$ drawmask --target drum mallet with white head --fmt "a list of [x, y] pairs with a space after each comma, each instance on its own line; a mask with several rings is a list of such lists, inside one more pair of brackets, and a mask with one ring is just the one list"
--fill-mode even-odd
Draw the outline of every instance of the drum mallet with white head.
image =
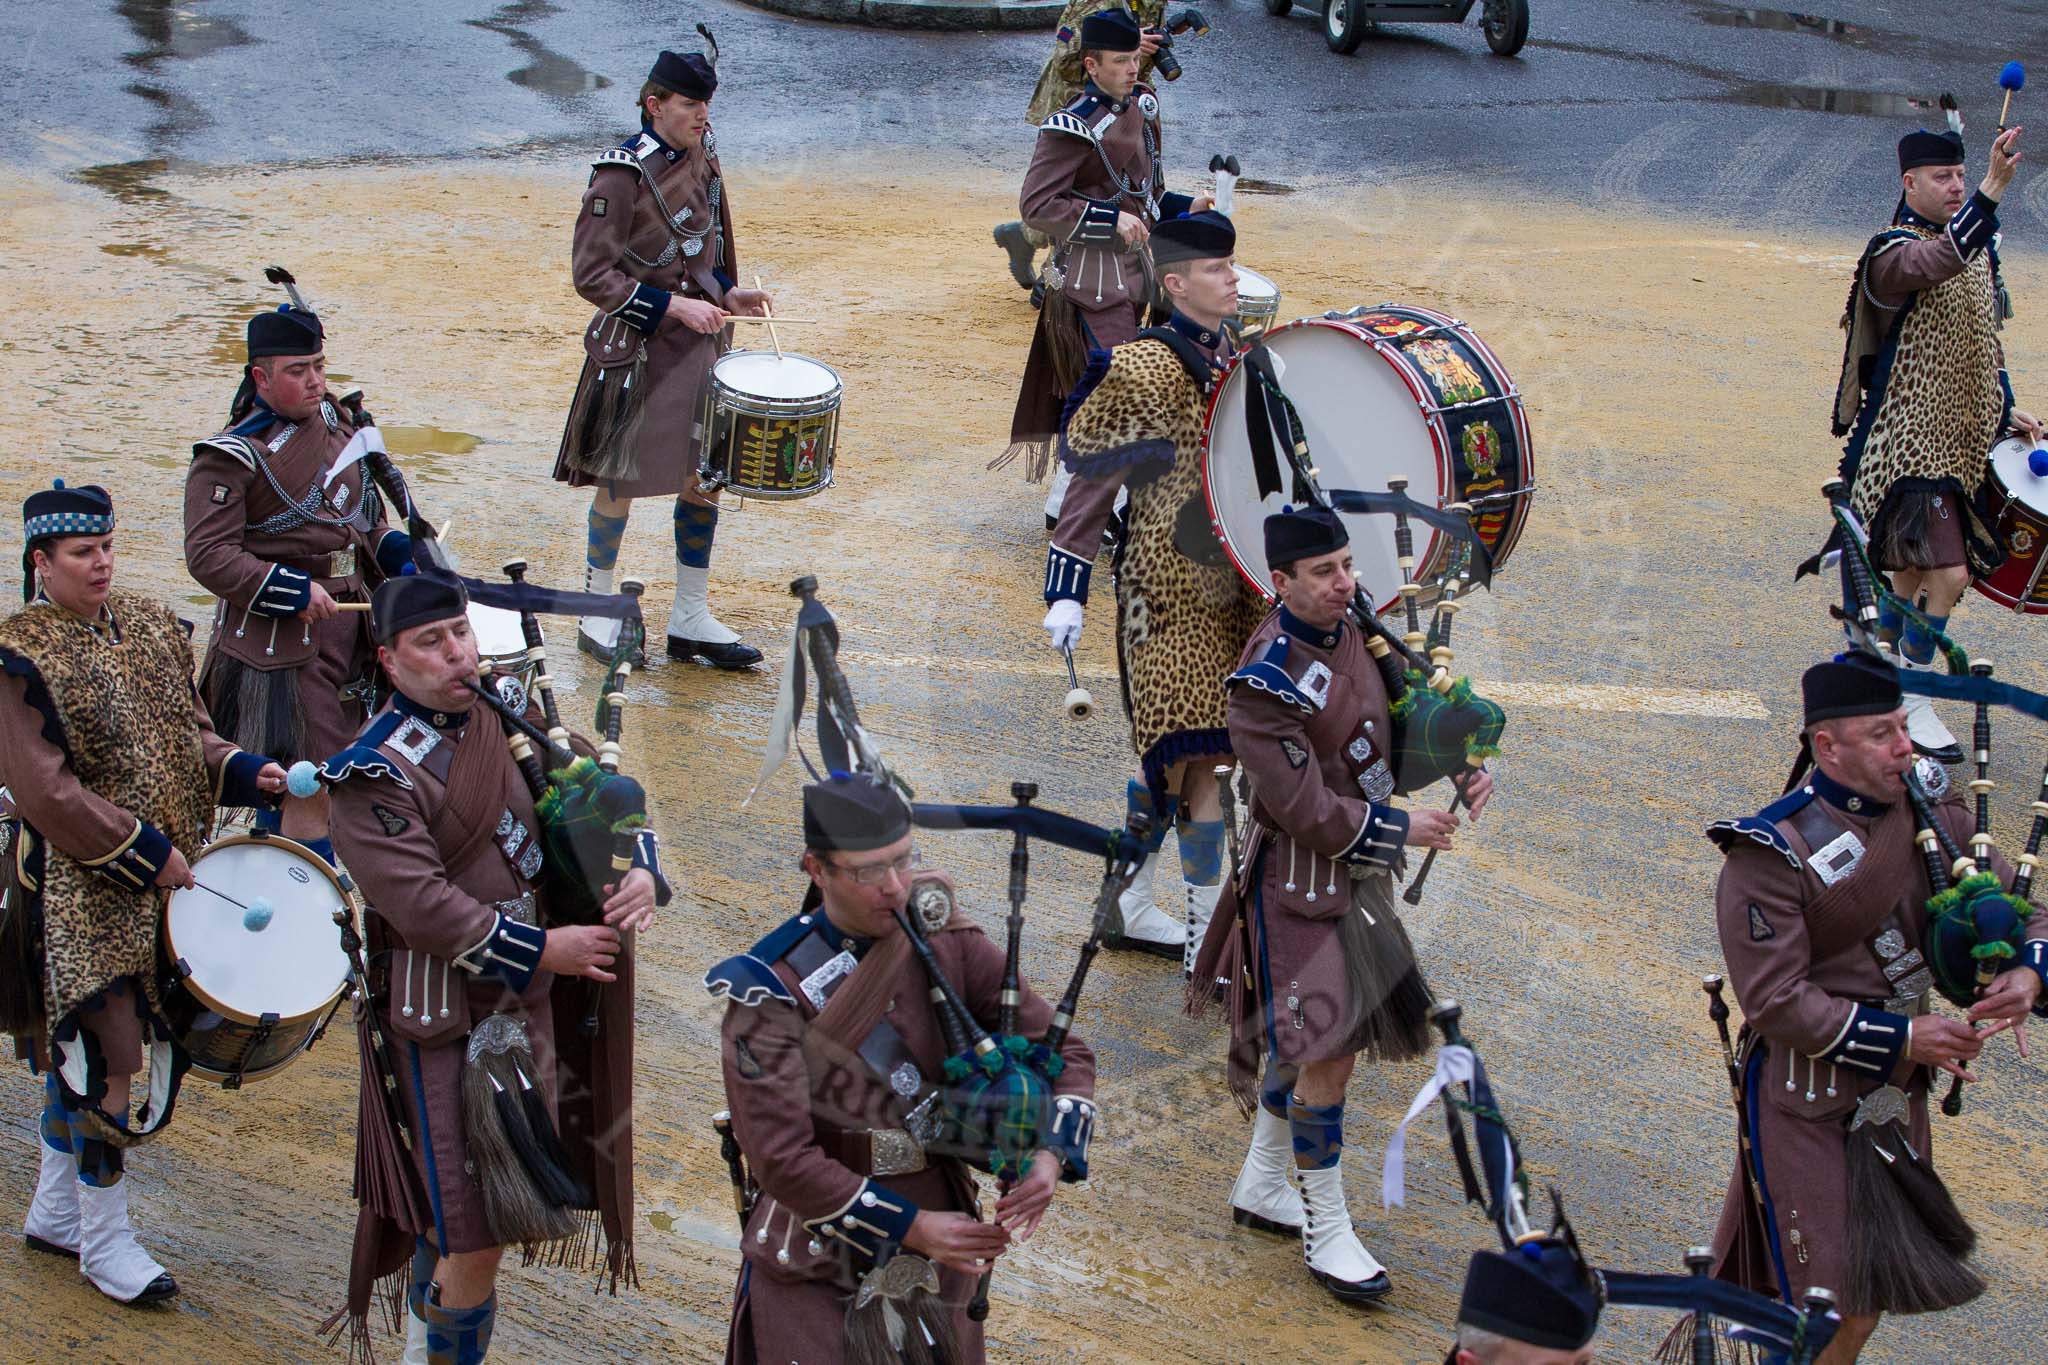
[[1240, 163], [1234, 155], [1215, 154], [1209, 164], [1209, 169], [1214, 177], [1214, 192], [1213, 197], [1215, 211], [1227, 218], [1234, 214], [1234, 186], [1240, 175]]
[[1079, 684], [1071, 647], [1062, 648], [1070, 679], [1071, 689], [1064, 701], [1065, 710], [1069, 717], [1078, 720], [1084, 719], [1092, 713], [1095, 704], [1091, 694]]

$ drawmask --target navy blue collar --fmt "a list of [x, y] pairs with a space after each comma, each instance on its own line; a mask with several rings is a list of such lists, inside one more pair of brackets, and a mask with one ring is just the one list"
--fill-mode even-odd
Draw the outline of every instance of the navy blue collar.
[[1296, 616], [1283, 604], [1280, 608], [1280, 620], [1283, 631], [1296, 641], [1326, 649], [1334, 648], [1339, 642], [1345, 627], [1345, 622], [1341, 617], [1334, 628], [1325, 628], [1313, 625]]
[[1894, 220], [1895, 225], [1920, 228], [1933, 232], [1943, 231], [1943, 225], [1933, 222], [1908, 207], [1902, 195]]
[[1883, 813], [1888, 807], [1889, 803], [1862, 794], [1832, 779], [1816, 766], [1810, 776], [1809, 783], [1815, 794], [1833, 806], [1853, 814], [1875, 816]]
[[1211, 352], [1219, 351], [1227, 342], [1227, 336], [1219, 329], [1211, 329], [1176, 310], [1171, 313], [1166, 325], [1184, 337]]
[[839, 926], [830, 918], [829, 913], [821, 903], [817, 913], [817, 920], [813, 930], [835, 951], [848, 951], [858, 960], [864, 958], [865, 953], [873, 946], [874, 940], [857, 936]]
[[1083, 90], [1084, 94], [1091, 96], [1109, 108], [1115, 113], [1121, 114], [1129, 104], [1129, 96], [1121, 100], [1108, 96], [1091, 78], [1084, 82]]
[[444, 711], [430, 708], [400, 692], [394, 692], [392, 698], [392, 709], [403, 715], [417, 719], [443, 731], [459, 729], [468, 719], [469, 711]]
[[234, 435], [253, 435], [285, 420], [264, 399], [254, 394], [251, 384], [251, 407], [242, 419], [231, 429]]
[[676, 162], [687, 156], [687, 149], [673, 148], [654, 131], [650, 122], [643, 118], [641, 125], [642, 135], [653, 141], [657, 149], [661, 151], [668, 162]]

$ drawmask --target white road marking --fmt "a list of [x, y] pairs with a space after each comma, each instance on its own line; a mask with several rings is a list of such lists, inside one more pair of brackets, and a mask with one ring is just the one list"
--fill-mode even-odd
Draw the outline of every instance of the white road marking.
[[[1502, 704], [1577, 711], [1759, 721], [1771, 719], [1771, 712], [1754, 692], [1735, 690], [1659, 689], [1631, 685], [1522, 683], [1474, 679], [1477, 692]], [[847, 651], [840, 656], [847, 664], [935, 671], [1000, 673], [1007, 675], [1066, 679], [1064, 662], [1025, 661]], [[1077, 669], [1085, 682], [1115, 681], [1116, 673], [1090, 661], [1089, 667], [1077, 660]]]

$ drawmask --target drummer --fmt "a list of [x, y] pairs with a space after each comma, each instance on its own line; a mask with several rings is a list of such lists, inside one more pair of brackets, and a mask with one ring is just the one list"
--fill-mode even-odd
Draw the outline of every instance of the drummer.
[[[129, 1220], [124, 1152], [152, 1138], [170, 1121], [181, 1072], [157, 994], [159, 889], [193, 885], [190, 867], [212, 823], [216, 803], [254, 807], [283, 793], [287, 776], [279, 765], [221, 739], [193, 688], [189, 628], [160, 603], [114, 585], [114, 509], [100, 487], [67, 488], [60, 481], [24, 503], [25, 608], [0, 623], [0, 776], [10, 806], [0, 826], [0, 887], [41, 926], [41, 969], [0, 963], [0, 989], [19, 1048], [45, 1077], [40, 1176], [23, 1228], [28, 1249], [78, 1259], [80, 1272], [103, 1293], [124, 1305], [156, 1302], [178, 1292], [174, 1278], [139, 1245]], [[131, 1114], [131, 1081], [148, 1043], [153, 1093]]]
[[[1047, 554], [1044, 624], [1054, 649], [1072, 650], [1080, 636], [1096, 551], [1119, 489], [1130, 489], [1129, 526], [1115, 580], [1120, 662], [1139, 776], [1127, 782], [1128, 811], [1148, 817], [1153, 833], [1150, 855], [1121, 900], [1121, 932], [1107, 943], [1180, 960], [1186, 971], [1221, 895], [1224, 831], [1214, 767], [1231, 756], [1223, 683], [1264, 612], [1261, 600], [1227, 562], [1203, 563], [1189, 557], [1178, 534], [1185, 506], [1202, 501], [1201, 444], [1207, 400], [1233, 348], [1223, 324], [1237, 309], [1234, 226], [1223, 215], [1205, 211], [1166, 220], [1150, 233], [1151, 256], [1171, 311], [1168, 322], [1115, 349], [1098, 383], [1083, 391], [1061, 443], [1062, 462], [1074, 476]], [[1169, 914], [1154, 903], [1154, 874], [1168, 825], [1177, 829], [1182, 890], [1168, 894]]]
[[[191, 577], [217, 597], [203, 679], [204, 696], [224, 735], [245, 749], [275, 755], [283, 761], [318, 760], [341, 747], [362, 723], [371, 658], [364, 614], [343, 609], [343, 603], [366, 603], [369, 588], [383, 577], [411, 572], [411, 537], [390, 527], [361, 462], [371, 421], [355, 395], [339, 399], [327, 389], [324, 327], [316, 313], [290, 306], [257, 315], [247, 323], [246, 362], [227, 430], [196, 444], [184, 487], [185, 558]], [[332, 861], [325, 794], [285, 806], [281, 831]], [[276, 820], [277, 812], [261, 812], [259, 824]]]
[[[666, 630], [668, 657], [732, 670], [750, 669], [762, 655], [713, 615], [708, 603], [708, 571], [719, 517], [719, 488], [701, 488], [697, 477], [703, 446], [698, 409], [715, 359], [727, 349], [728, 315], [766, 315], [772, 300], [764, 290], [741, 287], [727, 193], [708, 117], [717, 82], [715, 41], [709, 54], [661, 52], [639, 94], [640, 132], [597, 156], [576, 222], [571, 257], [575, 290], [598, 310], [582, 334], [585, 359], [553, 473], [558, 481], [593, 490], [587, 529], [586, 590], [609, 594], [631, 503], [639, 497], [672, 497], [677, 591]], [[578, 645], [586, 652], [607, 658], [617, 642], [619, 621], [588, 616], [580, 621]]]

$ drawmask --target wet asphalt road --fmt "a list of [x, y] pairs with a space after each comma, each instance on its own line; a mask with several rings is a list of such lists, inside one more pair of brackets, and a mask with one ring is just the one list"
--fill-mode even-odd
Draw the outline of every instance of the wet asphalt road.
[[[60, 171], [153, 158], [227, 166], [254, 162], [544, 154], [609, 143], [630, 123], [630, 98], [656, 47], [696, 43], [691, 24], [708, 20], [726, 51], [717, 125], [723, 145], [762, 169], [828, 171], [838, 159], [926, 152], [1024, 164], [1030, 138], [1019, 119], [1047, 41], [1043, 33], [947, 35], [880, 31], [788, 19], [725, 0], [682, 6], [648, 0], [504, 4], [360, 0], [344, 5], [254, 0], [104, 0], [73, 5], [10, 5], [0, 12], [0, 161]], [[1186, 76], [1167, 90], [1169, 155], [1184, 170], [1222, 149], [1240, 154], [1248, 175], [1287, 183], [1409, 181], [1464, 187], [1479, 202], [1503, 181], [1588, 204], [1636, 200], [1687, 213], [1762, 219], [1767, 225], [1861, 226], [1882, 209], [1894, 141], [1946, 89], [1959, 95], [1979, 154], [1997, 117], [1995, 75], [2005, 59], [2038, 53], [2048, 35], [2048, 6], [1978, 3], [1937, 25], [1925, 3], [1841, 3], [1816, 17], [1695, 0], [1534, 0], [1530, 43], [1517, 60], [1491, 57], [1476, 25], [1390, 27], [1347, 60], [1326, 51], [1312, 14], [1272, 19], [1257, 0], [1201, 0], [1213, 31], [1181, 41]], [[2048, 217], [2048, 199], [2024, 168], [2008, 230]]]

